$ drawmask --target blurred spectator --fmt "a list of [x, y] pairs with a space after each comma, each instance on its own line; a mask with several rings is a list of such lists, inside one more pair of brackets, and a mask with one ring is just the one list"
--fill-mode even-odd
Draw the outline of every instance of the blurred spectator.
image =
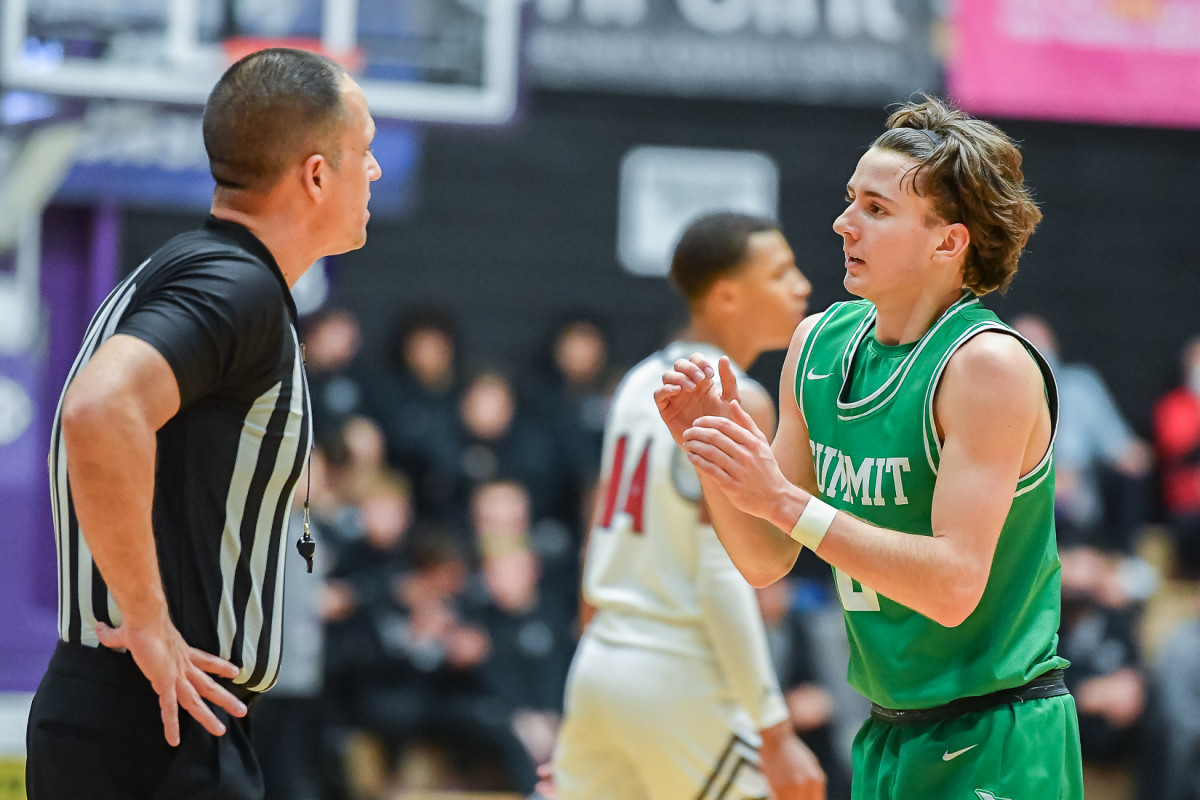
[[535, 764], [550, 761], [561, 715], [561, 702], [572, 651], [571, 610], [539, 589], [542, 563], [531, 542], [530, 500], [526, 489], [517, 482], [498, 481], [482, 485], [472, 494], [471, 515], [482, 566], [480, 575], [484, 594], [480, 618], [492, 638], [492, 656], [487, 665], [487, 678], [494, 692], [510, 702], [512, 728]]
[[847, 759], [835, 748], [834, 729], [834, 699], [820, 682], [813, 641], [804, 616], [796, 610], [793, 603], [794, 585], [788, 578], [756, 590], [763, 619], [772, 662], [779, 679], [791, 722], [797, 733], [817, 757], [825, 771], [827, 779], [826, 789], [828, 800], [847, 800], [851, 796]]
[[437, 309], [416, 309], [403, 316], [397, 323], [387, 350], [388, 371], [376, 376], [371, 391], [371, 409], [385, 432], [389, 460], [413, 478], [418, 512], [423, 518], [438, 514], [452, 499], [458, 462], [458, 444], [456, 432], [460, 383], [458, 333], [449, 315]]
[[356, 415], [346, 418], [338, 428], [328, 432], [325, 438], [317, 443], [324, 455], [325, 477], [322, 487], [314, 487], [312, 502], [313, 513], [323, 521], [323, 528], [333, 553], [337, 553], [348, 542], [360, 538], [363, 532], [359, 501], [370, 487], [379, 483], [380, 478], [387, 470], [383, 433], [375, 422], [368, 417]]
[[313, 412], [314, 437], [319, 441], [351, 415], [364, 412], [366, 398], [363, 385], [357, 374], [356, 358], [361, 348], [360, 327], [352, 312], [342, 309], [329, 309], [306, 317], [303, 323], [303, 336], [306, 371]]
[[[337, 679], [335, 689], [349, 694], [340, 698], [344, 707], [353, 709], [357, 704], [356, 694], [364, 681], [387, 669], [389, 638], [402, 613], [393, 597], [411, 567], [404, 541], [413, 520], [410, 487], [402, 476], [392, 473], [381, 473], [365, 486], [357, 506], [357, 533], [342, 544], [325, 585], [323, 603], [323, 616], [329, 623], [328, 667], [331, 677]], [[359, 718], [359, 714], [352, 711], [351, 718]]]
[[1194, 616], [1176, 629], [1159, 652], [1154, 669], [1154, 686], [1156, 690], [1155, 717], [1151, 727], [1153, 738], [1144, 744], [1152, 756], [1153, 768], [1146, 771], [1149, 781], [1139, 800], [1200, 800], [1200, 619]]
[[[261, 696], [256, 706], [252, 738], [263, 772], [265, 788], [264, 800], [318, 800], [322, 797], [325, 729], [321, 698], [324, 681], [324, 636], [321, 609], [322, 572], [330, 560], [319, 549], [314, 564], [314, 573], [308, 575], [305, 562], [290, 546], [303, 530], [303, 505], [309, 484], [314, 494], [321, 492], [324, 482], [323, 455], [315, 450], [305, 473], [301, 476], [283, 552], [285, 578], [288, 586], [283, 598], [282, 666], [273, 688]], [[315, 519], [312, 534], [319, 541], [324, 538]]]
[[594, 482], [599, 469], [604, 427], [612, 391], [619, 376], [610, 369], [607, 337], [599, 322], [587, 315], [577, 314], [566, 318], [553, 327], [545, 343], [545, 351], [527, 399], [529, 404], [551, 429], [564, 451], [572, 457], [579, 486], [588, 487]]
[[[380, 797], [391, 772], [387, 762], [399, 752], [399, 743], [386, 737], [372, 707], [378, 686], [412, 679], [415, 673], [409, 666], [409, 649], [420, 655], [420, 644], [407, 640], [407, 618], [394, 596], [410, 568], [408, 535], [412, 522], [410, 489], [405, 479], [396, 473], [376, 472], [361, 481], [353, 499], [340, 508], [337, 518], [342, 531], [335, 543], [333, 563], [322, 593], [322, 615], [326, 622], [326, 699], [329, 721], [333, 726], [334, 749], [346, 758], [347, 789], [353, 798]], [[349, 732], [364, 731], [378, 738], [383, 755], [365, 777], [363, 768], [350, 769], [350, 761], [358, 755], [348, 743]]]
[[[390, 734], [402, 739], [415, 736], [439, 745], [451, 758], [451, 779], [445, 788], [531, 792], [537, 780], [533, 763], [511, 726], [508, 699], [498, 696], [489, 685], [484, 671], [492, 652], [491, 638], [471, 615], [471, 605], [462, 598], [469, 572], [466, 557], [456, 538], [437, 531], [424, 534], [413, 549], [413, 572], [400, 587], [399, 598], [409, 614], [409, 638], [424, 649], [419, 667], [425, 674], [422, 680], [393, 681], [374, 698], [380, 725], [391, 726]], [[499, 767], [496, 776], [488, 767]]]
[[387, 468], [385, 439], [382, 431], [376, 422], [366, 416], [351, 416], [344, 421], [338, 432], [345, 449], [345, 460], [339, 463], [336, 473], [336, 491], [344, 498], [352, 502], [360, 497], [366, 485], [374, 481], [379, 474]]
[[1160, 461], [1163, 502], [1175, 548], [1178, 568], [1183, 577], [1200, 579], [1200, 337], [1195, 337], [1185, 345], [1182, 355], [1182, 384], [1158, 400], [1154, 410], [1155, 439]]
[[[469, 572], [466, 555], [457, 537], [432, 527], [408, 534], [412, 511], [407, 487], [392, 477], [368, 489], [360, 500], [363, 532], [361, 540], [349, 543], [328, 584], [326, 612], [331, 621], [328, 650], [331, 692], [344, 726], [371, 733], [383, 746], [387, 777], [376, 793], [382, 796], [401, 781], [394, 769], [407, 749], [418, 744], [433, 744], [451, 760], [447, 788], [532, 789], [535, 780], [533, 764], [508, 724], [507, 702], [491, 693], [482, 673], [492, 648], [485, 629], [470, 618], [462, 596]], [[489, 784], [486, 767], [495, 763], [502, 778]]]
[[1059, 652], [1072, 663], [1066, 674], [1066, 682], [1075, 698], [1079, 716], [1082, 753], [1085, 765], [1111, 766], [1117, 764], [1134, 767], [1146, 704], [1146, 689], [1139, 646], [1136, 639], [1137, 609], [1131, 602], [1115, 561], [1093, 547], [1080, 546], [1064, 549], [1061, 554], [1063, 594]]
[[529, 490], [533, 519], [551, 517], [578, 529], [578, 488], [569, 462], [545, 427], [533, 419], [519, 414], [516, 393], [508, 377], [498, 369], [479, 371], [465, 386], [459, 406], [459, 460], [457, 505], [464, 508], [468, 505], [471, 491], [476, 484], [502, 477], [516, 478]]
[[1130, 554], [1136, 532], [1146, 520], [1147, 481], [1152, 462], [1152, 452], [1147, 444], [1135, 436], [1121, 414], [1098, 371], [1089, 364], [1061, 362], [1057, 338], [1045, 319], [1032, 315], [1023, 315], [1014, 320], [1013, 326], [1038, 349], [1051, 366], [1059, 389], [1060, 417], [1055, 443], [1055, 514], [1059, 543], [1064, 546], [1091, 545]]

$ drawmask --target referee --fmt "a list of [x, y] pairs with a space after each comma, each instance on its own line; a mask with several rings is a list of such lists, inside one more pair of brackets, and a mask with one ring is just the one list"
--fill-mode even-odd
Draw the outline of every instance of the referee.
[[34, 699], [27, 731], [27, 787], [30, 800], [78, 798], [261, 798], [264, 789], [244, 719], [257, 694], [272, 686], [280, 665], [283, 562], [288, 555], [286, 519], [311, 441], [310, 411], [290, 289], [317, 258], [363, 246], [371, 182], [381, 175], [370, 145], [375, 128], [360, 87], [334, 62], [316, 54], [276, 48], [253, 54], [234, 64], [217, 83], [204, 110], [203, 135], [216, 185], [210, 216], [201, 229], [170, 240], [116, 288], [93, 318], [66, 384], [53, 425], [49, 461], [58, 560], [60, 640]]

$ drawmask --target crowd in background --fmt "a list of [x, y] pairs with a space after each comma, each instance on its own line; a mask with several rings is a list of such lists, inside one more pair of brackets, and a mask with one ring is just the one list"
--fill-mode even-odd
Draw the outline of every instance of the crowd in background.
[[[276, 687], [262, 699], [254, 724], [270, 798], [369, 800], [409, 787], [532, 792], [536, 766], [549, 760], [556, 737], [566, 676], [577, 637], [580, 558], [600, 455], [608, 398], [627, 365], [611, 364], [603, 323], [584, 314], [562, 319], [532, 362], [517, 368], [473, 365], [450, 315], [434, 309], [413, 309], [399, 318], [383, 364], [364, 364], [358, 322], [350, 312], [333, 308], [306, 317], [303, 335], [317, 444], [296, 501], [294, 534], [306, 516], [318, 545], [314, 575], [294, 555], [288, 562], [283, 671]], [[1134, 434], [1094, 366], [1064, 361], [1049, 321], [1026, 315], [1014, 324], [1045, 355], [1059, 381], [1060, 416], [1056, 447], [1056, 511], [1064, 590], [1059, 652], [1072, 662], [1066, 678], [1078, 705], [1089, 798], [1200, 799], [1200, 336], [1183, 347], [1180, 385], [1157, 401], [1151, 443]], [[803, 556], [789, 579], [759, 592], [773, 656], [795, 727], [827, 766], [831, 800], [847, 796], [849, 738], [868, 708], [845, 684], [844, 634], [829, 568]]]

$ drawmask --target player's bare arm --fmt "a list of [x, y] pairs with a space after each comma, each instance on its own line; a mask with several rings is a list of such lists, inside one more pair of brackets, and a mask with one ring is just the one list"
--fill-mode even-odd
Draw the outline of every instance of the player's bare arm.
[[[745, 593], [743, 579], [729, 569], [725, 559], [725, 570], [707, 569], [702, 584], [701, 601], [705, 606], [704, 618], [720, 664], [741, 703], [748, 709], [762, 702], [762, 680], [775, 680], [758, 618], [759, 612], [752, 594]], [[763, 773], [776, 800], [825, 800], [827, 778], [816, 757], [798, 737], [789, 719], [758, 729], [762, 739], [761, 756]], [[736, 387], [739, 403], [751, 417], [760, 430], [773, 433], [776, 429], [775, 408], [768, 393], [755, 383]], [[704, 521], [712, 523], [706, 506], [702, 506]], [[728, 378], [723, 371], [722, 382], [734, 377], [731, 370]], [[741, 583], [740, 588], [729, 585], [730, 580]]]
[[[1020, 476], [1036, 466], [1050, 444], [1050, 421], [1039, 369], [1014, 337], [984, 332], [963, 346], [948, 363], [935, 399], [935, 416], [944, 445], [932, 509], [933, 537], [915, 536], [873, 526], [844, 513], [838, 513], [816, 552], [824, 560], [882, 594], [946, 626], [958, 625], [974, 610], [983, 594], [998, 538]], [[766, 449], [765, 437], [744, 418], [733, 420], [704, 417], [686, 435], [687, 447], [699, 469], [745, 512], [763, 516], [779, 528], [790, 526], [803, 510], [812, 494], [798, 486], [790, 486]], [[780, 461], [795, 455], [795, 441], [778, 454]]]
[[179, 389], [170, 366], [158, 351], [135, 337], [117, 334], [105, 342], [74, 379], [63, 398], [62, 423], [72, 495], [81, 529], [94, 559], [121, 612], [122, 624], [115, 629], [101, 624], [97, 631], [101, 643], [108, 648], [129, 650], [159, 696], [166, 740], [173, 746], [179, 743], [178, 707], [182, 706], [212, 734], [219, 735], [226, 729], [203, 700], [207, 699], [239, 717], [247, 713], [244, 705], [212, 679], [207, 672], [232, 678], [239, 672], [233, 664], [188, 646], [170, 619], [158, 564], [152, 529], [156, 431], [180, 409]]
[[[729, 486], [716, 480], [704, 467], [702, 456], [698, 461], [696, 449], [704, 444], [689, 434], [685, 434], [685, 449], [697, 468], [718, 536], [741, 573], [753, 586], [766, 586], [788, 573], [799, 553], [800, 545], [762, 517], [746, 511], [734, 503], [727, 494]], [[773, 446], [739, 400], [729, 413], [754, 429], [760, 447], [756, 454], [767, 462], [760, 465], [771, 480], [758, 486], [743, 486], [741, 491], [756, 490], [769, 502], [780, 493], [800, 485], [815, 492], [816, 480], [811, 463], [807, 429], [796, 403], [792, 389], [800, 354], [806, 338], [821, 315], [814, 315], [805, 319], [794, 333], [781, 374], [779, 423]]]
[[[602, 504], [599, 500], [607, 495], [610, 476], [602, 474], [591, 491], [591, 509], [590, 516], [580, 547], [579, 564], [581, 577], [586, 567], [586, 555], [590, 538], [595, 528], [599, 525], [602, 514]], [[596, 612], [595, 606], [590, 603], [585, 596], [583, 580], [581, 580], [578, 593], [578, 603], [579, 603], [577, 636], [581, 637], [584, 631], [590, 623]]]
[[760, 752], [764, 774], [776, 800], [825, 800], [827, 778], [815, 756], [796, 734], [792, 723], [790, 719], [760, 731], [763, 740]]

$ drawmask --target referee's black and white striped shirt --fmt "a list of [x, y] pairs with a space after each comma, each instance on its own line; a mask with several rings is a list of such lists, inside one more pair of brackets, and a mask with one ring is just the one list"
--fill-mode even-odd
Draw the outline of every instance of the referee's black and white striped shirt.
[[[174, 372], [181, 394], [181, 410], [158, 432], [153, 524], [160, 568], [172, 619], [190, 645], [228, 659], [242, 668], [234, 683], [254, 692], [269, 688], [278, 673], [281, 648], [284, 560], [288, 555], [287, 519], [311, 440], [311, 420], [292, 297], [271, 252], [244, 227], [210, 217], [202, 229], [173, 238], [129, 276], [107, 298], [91, 321], [67, 384], [106, 338], [118, 333], [136, 336], [160, 351]], [[61, 424], [61, 398], [52, 429], [49, 458], [51, 492], [58, 553], [60, 639], [97, 647], [96, 621], [119, 626], [121, 615], [91, 556], [73, 510]]]

